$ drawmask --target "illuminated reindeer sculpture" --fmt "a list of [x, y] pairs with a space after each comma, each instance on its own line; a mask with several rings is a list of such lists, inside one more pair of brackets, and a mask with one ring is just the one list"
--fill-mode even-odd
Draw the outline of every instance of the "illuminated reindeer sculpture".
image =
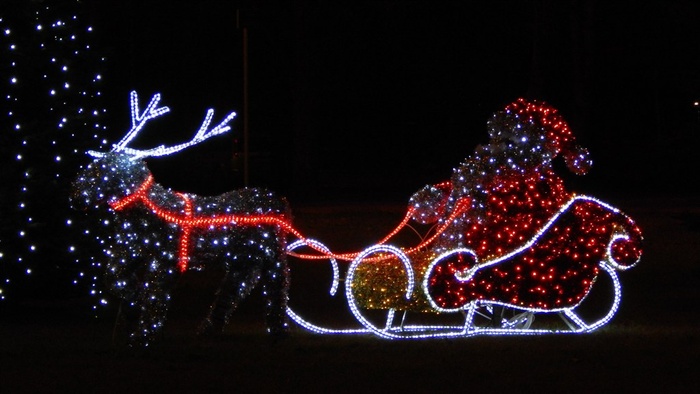
[[231, 129], [227, 124], [236, 116], [232, 112], [216, 127], [209, 129], [214, 110], [209, 109], [202, 125], [191, 141], [170, 147], [160, 146], [146, 151], [127, 147], [149, 120], [169, 112], [169, 107], [157, 107], [161, 95], [155, 94], [143, 112], [139, 112], [138, 95], [131, 92], [131, 113], [132, 127], [110, 152], [87, 152], [96, 159], [86, 167], [74, 182], [71, 203], [77, 209], [95, 208], [108, 216], [102, 221], [108, 228], [109, 235], [101, 240], [105, 252], [104, 276], [110, 291], [124, 301], [131, 344], [147, 346], [163, 326], [176, 277], [187, 269], [199, 269], [214, 265], [223, 267], [225, 276], [209, 313], [199, 329], [204, 333], [222, 329], [235, 308], [261, 281], [266, 304], [266, 322], [269, 333], [280, 334], [287, 330], [286, 311], [289, 281], [286, 257], [286, 229], [290, 228], [291, 215], [286, 200], [266, 190], [255, 188], [246, 188], [211, 197], [174, 192], [154, 182], [143, 158], [173, 154]]

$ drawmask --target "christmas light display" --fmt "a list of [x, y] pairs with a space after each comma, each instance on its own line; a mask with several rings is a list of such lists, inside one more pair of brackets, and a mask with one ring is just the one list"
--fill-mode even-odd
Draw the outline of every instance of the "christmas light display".
[[73, 184], [72, 205], [79, 209], [93, 208], [103, 216], [103, 222], [110, 234], [103, 243], [104, 249], [103, 276], [111, 293], [124, 300], [131, 344], [147, 346], [164, 325], [175, 277], [188, 269], [199, 269], [214, 265], [225, 268], [225, 276], [209, 313], [199, 330], [204, 333], [222, 329], [239, 303], [261, 282], [266, 299], [267, 325], [270, 332], [276, 334], [283, 333], [288, 325], [286, 315], [288, 280], [286, 256], [286, 235], [291, 229], [289, 208], [285, 199], [263, 189], [246, 188], [211, 197], [174, 192], [155, 183], [142, 158], [172, 154], [229, 130], [228, 124], [236, 114], [230, 114], [218, 125], [210, 129], [213, 111], [209, 110], [202, 126], [191, 141], [171, 147], [161, 146], [147, 151], [127, 147], [149, 121], [169, 111], [168, 107], [158, 107], [160, 95], [155, 95], [142, 113], [139, 109], [138, 96], [134, 91], [131, 95], [132, 129], [108, 153], [88, 152], [96, 158], [81, 173]]
[[[587, 150], [575, 144], [574, 136], [561, 115], [548, 104], [520, 99], [494, 115], [488, 123], [490, 143], [480, 147], [455, 170], [450, 181], [424, 187], [411, 197], [406, 218], [387, 238], [362, 252], [340, 255], [321, 252], [303, 256], [290, 249], [290, 254], [306, 259], [334, 258], [352, 261], [345, 277], [346, 295], [351, 311], [363, 328], [335, 330], [311, 323], [290, 308], [287, 314], [301, 326], [318, 333], [370, 333], [387, 338], [415, 338], [579, 332], [589, 332], [607, 323], [617, 311], [621, 296], [621, 286], [615, 270], [625, 270], [635, 265], [641, 257], [642, 234], [635, 222], [617, 209], [594, 198], [566, 192], [563, 180], [556, 175], [551, 162], [561, 156], [570, 170], [579, 175], [585, 174], [592, 164]], [[603, 315], [588, 321], [576, 313], [603, 272], [612, 286], [612, 302]], [[409, 219], [424, 224], [434, 224], [434, 228], [418, 246], [401, 248], [387, 245], [389, 238], [405, 226]], [[440, 315], [454, 313], [464, 319], [456, 325], [406, 324], [406, 314], [410, 313]], [[560, 325], [536, 327], [535, 315], [560, 315]], [[387, 310], [386, 322], [375, 324], [366, 313], [371, 310]], [[393, 323], [397, 312], [403, 313], [400, 325]]]
[[[127, 302], [132, 311], [131, 343], [148, 345], [164, 323], [175, 276], [183, 272], [215, 263], [225, 267], [226, 274], [210, 312], [199, 330], [204, 333], [224, 327], [232, 312], [259, 281], [263, 283], [266, 300], [268, 330], [276, 334], [287, 330], [287, 316], [307, 330], [323, 334], [371, 334], [390, 339], [589, 332], [603, 326], [614, 316], [620, 304], [621, 288], [616, 271], [632, 268], [641, 258], [642, 233], [633, 220], [617, 209], [597, 199], [568, 192], [551, 166], [554, 159], [561, 156], [575, 174], [585, 174], [592, 165], [587, 151], [575, 144], [572, 132], [556, 110], [544, 103], [518, 100], [489, 120], [490, 144], [478, 147], [475, 153], [456, 169], [450, 181], [424, 187], [410, 198], [407, 213], [398, 226], [376, 244], [360, 252], [336, 254], [319, 241], [307, 238], [293, 226], [286, 201], [263, 189], [241, 189], [210, 198], [167, 190], [155, 182], [142, 158], [172, 154], [229, 130], [232, 113], [210, 130], [213, 113], [210, 109], [201, 128], [191, 141], [171, 147], [138, 150], [127, 147], [149, 121], [169, 111], [168, 107], [158, 107], [160, 96], [156, 94], [141, 113], [137, 94], [131, 93], [132, 128], [108, 153], [89, 152], [95, 159], [74, 182], [73, 206], [96, 209], [105, 216], [103, 222], [112, 232], [105, 243], [104, 276], [112, 292]], [[330, 294], [335, 296], [342, 281], [350, 312], [358, 320], [360, 328], [332, 329], [308, 321], [288, 305], [289, 272], [287, 256], [308, 261], [330, 260], [333, 273]], [[608, 276], [613, 298], [601, 317], [582, 318], [577, 311], [601, 276]], [[416, 246], [398, 247], [389, 242], [412, 221], [433, 226]], [[459, 322], [434, 324], [409, 322], [408, 315], [455, 315]], [[534, 316], [561, 316], [557, 326], [537, 326]], [[387, 320], [377, 323], [371, 312], [385, 311]], [[349, 263], [343, 280], [339, 260]], [[287, 247], [287, 237], [295, 239]]]
[[[0, 5], [0, 62], [3, 109], [0, 136], [0, 182], [4, 187], [0, 200], [0, 299], [11, 298], [36, 288], [32, 282], [40, 278], [54, 281], [65, 280], [68, 289], [72, 280], [78, 281], [81, 276], [92, 281], [90, 251], [77, 247], [84, 224], [74, 217], [67, 204], [47, 204], [47, 196], [67, 192], [68, 181], [84, 158], [84, 150], [102, 148], [106, 143], [101, 136], [105, 130], [105, 111], [102, 96], [104, 59], [93, 46], [96, 38], [87, 13], [85, 2], [77, 0], [47, 1], [19, 1], [7, 0]], [[99, 290], [93, 287], [92, 292], [98, 296]], [[27, 281], [33, 275], [33, 281]]]

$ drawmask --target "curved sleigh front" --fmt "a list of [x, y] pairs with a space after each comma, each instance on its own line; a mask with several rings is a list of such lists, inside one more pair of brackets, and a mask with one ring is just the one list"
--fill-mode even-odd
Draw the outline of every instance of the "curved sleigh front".
[[557, 311], [577, 306], [590, 291], [600, 271], [600, 264], [609, 264], [612, 268], [627, 269], [636, 263], [641, 255], [641, 232], [631, 219], [612, 207], [588, 197], [576, 197], [567, 204], [530, 240], [521, 247], [496, 259], [480, 261], [477, 253], [467, 249], [454, 250], [444, 254], [431, 263], [424, 281], [424, 291], [435, 310], [444, 312], [465, 309], [467, 305], [477, 301], [495, 303], [531, 311]]

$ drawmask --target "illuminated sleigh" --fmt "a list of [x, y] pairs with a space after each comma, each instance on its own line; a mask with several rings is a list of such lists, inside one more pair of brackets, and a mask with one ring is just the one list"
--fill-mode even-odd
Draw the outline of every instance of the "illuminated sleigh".
[[[621, 288], [617, 272], [631, 268], [641, 257], [642, 232], [632, 219], [617, 209], [595, 198], [567, 193], [546, 159], [525, 171], [515, 166], [501, 166], [493, 152], [503, 147], [500, 129], [526, 130], [529, 138], [539, 132], [557, 142], [544, 147], [550, 151], [549, 159], [561, 154], [573, 168], [585, 168], [586, 155], [569, 147], [572, 138], [566, 125], [551, 107], [519, 101], [510, 106], [491, 124], [492, 145], [477, 150], [477, 160], [469, 160], [455, 171], [451, 181], [428, 187], [415, 195], [402, 223], [382, 241], [356, 254], [334, 254], [320, 242], [301, 238], [288, 246], [288, 253], [303, 258], [328, 258], [333, 268], [332, 294], [336, 294], [342, 276], [349, 309], [362, 327], [347, 329], [332, 329], [308, 321], [290, 308], [287, 314], [301, 326], [314, 332], [331, 334], [370, 333], [386, 338], [466, 337], [476, 335], [571, 333], [590, 332], [606, 324], [616, 314], [621, 298]], [[411, 219], [426, 223], [437, 223], [424, 236], [420, 244], [407, 249], [387, 244]], [[464, 183], [465, 173], [486, 173], [496, 168], [499, 175]], [[341, 275], [338, 260], [350, 261], [346, 273]], [[314, 254], [301, 255], [297, 250], [310, 247]], [[483, 190], [482, 195], [469, 196], [473, 189]], [[521, 141], [528, 140], [520, 135], [504, 133]], [[514, 148], [507, 152], [517, 157], [518, 151]], [[512, 156], [502, 162], [513, 163]], [[481, 163], [496, 163], [490, 168]]]
[[[484, 334], [530, 334], [576, 332], [590, 332], [606, 324], [616, 314], [621, 298], [621, 288], [617, 272], [630, 268], [638, 262], [641, 255], [641, 232], [632, 219], [617, 209], [594, 198], [576, 195], [543, 225], [533, 237], [519, 247], [497, 258], [482, 260], [474, 249], [462, 248], [453, 249], [436, 256], [431, 252], [379, 244], [365, 249], [352, 260], [344, 277], [345, 292], [350, 310], [362, 327], [357, 329], [329, 329], [307, 321], [289, 308], [288, 315], [303, 327], [318, 333], [371, 333], [388, 338], [411, 338], [468, 336]], [[607, 276], [610, 298], [603, 314], [590, 321], [576, 311], [584, 302], [601, 275]], [[424, 320], [426, 314], [455, 314], [460, 323], [440, 324], [409, 324], [407, 319], [411, 311]], [[318, 241], [300, 241], [289, 245], [289, 252], [313, 242], [317, 250], [326, 250], [333, 267], [334, 277], [330, 294], [335, 294], [339, 285], [340, 271], [336, 257]], [[377, 320], [376, 310], [386, 310], [386, 319]], [[544, 325], [536, 326], [540, 319]]]

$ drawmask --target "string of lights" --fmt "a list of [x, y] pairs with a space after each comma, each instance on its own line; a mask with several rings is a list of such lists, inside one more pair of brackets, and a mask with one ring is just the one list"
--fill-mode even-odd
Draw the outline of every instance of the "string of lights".
[[[523, 335], [568, 332], [588, 332], [609, 322], [619, 306], [621, 287], [614, 269], [625, 270], [637, 264], [641, 256], [642, 232], [629, 216], [597, 199], [568, 192], [552, 167], [552, 161], [560, 155], [575, 174], [586, 174], [591, 164], [587, 151], [575, 144], [572, 132], [556, 110], [546, 104], [519, 100], [494, 115], [489, 123], [490, 145], [481, 147], [457, 169], [451, 181], [425, 187], [411, 197], [406, 216], [396, 228], [376, 244], [358, 253], [335, 254], [320, 241], [308, 239], [293, 226], [287, 201], [266, 190], [246, 188], [211, 197], [175, 192], [156, 183], [142, 158], [172, 154], [230, 129], [231, 113], [219, 125], [209, 130], [214, 111], [208, 110], [205, 120], [191, 141], [170, 147], [137, 150], [127, 147], [149, 121], [169, 111], [157, 105], [161, 96], [155, 95], [142, 113], [139, 109], [137, 94], [131, 93], [132, 127], [110, 152], [90, 152], [95, 159], [73, 183], [72, 203], [76, 208], [95, 208], [104, 215], [103, 224], [112, 232], [104, 246], [104, 272], [111, 291], [134, 308], [138, 317], [130, 334], [132, 344], [148, 345], [163, 327], [176, 274], [214, 264], [225, 266], [226, 276], [200, 332], [223, 328], [235, 307], [262, 281], [266, 298], [268, 330], [276, 334], [287, 330], [287, 316], [311, 331], [322, 333], [371, 333], [386, 339], [492, 335]], [[335, 295], [341, 281], [338, 260], [350, 261], [344, 281], [349, 310], [363, 328], [327, 329], [307, 321], [288, 306], [289, 273], [287, 255], [307, 260], [329, 260], [334, 271], [330, 294]], [[609, 275], [614, 293], [611, 307], [600, 320], [589, 323], [575, 311], [590, 292], [601, 270]], [[435, 223], [433, 232], [416, 246], [402, 248], [387, 243], [412, 220], [425, 224]], [[426, 325], [404, 324], [407, 312], [462, 313], [464, 323], [457, 325]], [[535, 314], [559, 314], [569, 329], [532, 328]], [[388, 316], [383, 326], [375, 324], [364, 311], [385, 310]], [[308, 246], [316, 254], [298, 254], [295, 249]], [[489, 317], [488, 327], [475, 323], [478, 316]], [[398, 311], [404, 313], [399, 326], [393, 324]], [[298, 239], [287, 247], [287, 237]]]
[[107, 145], [102, 136], [106, 129], [102, 96], [104, 59], [93, 46], [95, 34], [86, 14], [83, 2], [74, 0], [47, 2], [13, 2], [2, 7], [0, 30], [3, 108], [0, 154], [2, 160], [1, 183], [10, 186], [0, 199], [0, 300], [23, 288], [14, 284], [26, 284], [29, 276], [60, 276], [78, 281], [80, 277], [90, 276], [93, 261], [87, 260], [90, 252], [76, 248], [81, 226], [66, 206], [47, 203], [47, 197], [67, 190], [67, 181], [74, 173], [87, 148], [98, 148]]

